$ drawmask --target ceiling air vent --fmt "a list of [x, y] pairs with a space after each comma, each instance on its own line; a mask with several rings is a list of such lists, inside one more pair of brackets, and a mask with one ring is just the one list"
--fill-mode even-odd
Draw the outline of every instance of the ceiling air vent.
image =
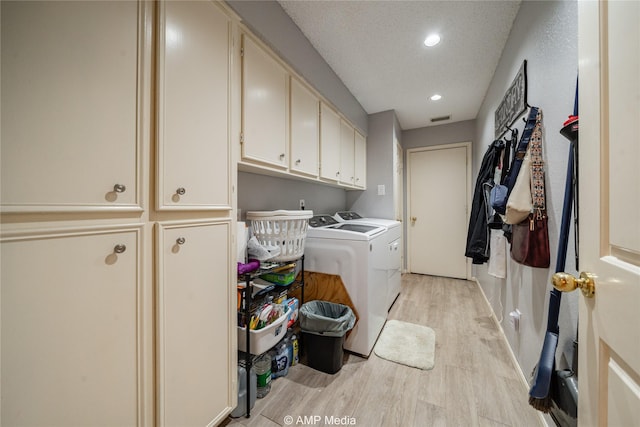
[[445, 116], [443, 116], [432, 118], [429, 120], [432, 122], [436, 122], [448, 120], [452, 117], [449, 115]]

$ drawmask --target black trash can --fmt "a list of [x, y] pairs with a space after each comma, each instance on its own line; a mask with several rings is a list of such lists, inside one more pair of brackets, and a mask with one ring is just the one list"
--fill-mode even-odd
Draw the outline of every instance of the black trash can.
[[308, 367], [327, 373], [333, 374], [339, 371], [343, 364], [343, 346], [345, 335], [355, 325], [355, 315], [349, 307], [341, 304], [317, 300], [303, 304], [299, 313], [301, 330], [302, 330]]

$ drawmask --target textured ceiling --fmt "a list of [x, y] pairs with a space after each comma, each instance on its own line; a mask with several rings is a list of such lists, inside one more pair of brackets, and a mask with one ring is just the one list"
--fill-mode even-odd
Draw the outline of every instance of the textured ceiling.
[[[394, 109], [403, 130], [472, 119], [475, 118], [497, 65], [521, 1], [325, 1], [283, 0], [279, 3], [348, 88], [368, 114]], [[426, 48], [422, 41], [432, 32], [440, 33], [442, 41], [434, 48]], [[431, 118], [451, 115], [450, 120], [433, 123]], [[436, 92], [444, 97], [437, 103], [428, 99]]]

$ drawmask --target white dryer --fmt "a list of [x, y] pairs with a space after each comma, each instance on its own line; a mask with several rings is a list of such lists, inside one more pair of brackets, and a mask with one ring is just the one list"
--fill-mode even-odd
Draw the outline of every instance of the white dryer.
[[367, 357], [369, 356], [386, 320], [388, 311], [387, 302], [387, 273], [383, 266], [387, 257], [387, 243], [384, 237], [386, 228], [369, 224], [339, 223], [330, 215], [317, 215], [310, 219], [305, 244], [305, 270], [340, 275], [359, 316], [359, 320], [344, 344], [345, 350]]
[[402, 254], [403, 247], [402, 242], [402, 231], [401, 222], [396, 220], [377, 218], [364, 218], [354, 211], [338, 211], [333, 218], [342, 223], [363, 224], [370, 224], [385, 227], [387, 230], [385, 237], [387, 244], [387, 252], [388, 256], [385, 260], [385, 267], [387, 271], [387, 309], [390, 310], [393, 304], [399, 295], [401, 288]]

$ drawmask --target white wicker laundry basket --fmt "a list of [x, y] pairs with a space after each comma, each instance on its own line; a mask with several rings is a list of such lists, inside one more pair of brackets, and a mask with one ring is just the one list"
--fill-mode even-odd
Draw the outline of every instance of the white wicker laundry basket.
[[294, 260], [300, 258], [303, 254], [308, 225], [308, 221], [313, 215], [313, 211], [300, 210], [296, 211], [284, 210], [277, 210], [275, 211], [251, 211], [247, 212], [246, 217], [252, 227], [253, 233], [259, 243], [265, 246], [274, 246], [279, 247], [281, 251], [279, 255], [269, 260], [276, 262], [285, 262]]

